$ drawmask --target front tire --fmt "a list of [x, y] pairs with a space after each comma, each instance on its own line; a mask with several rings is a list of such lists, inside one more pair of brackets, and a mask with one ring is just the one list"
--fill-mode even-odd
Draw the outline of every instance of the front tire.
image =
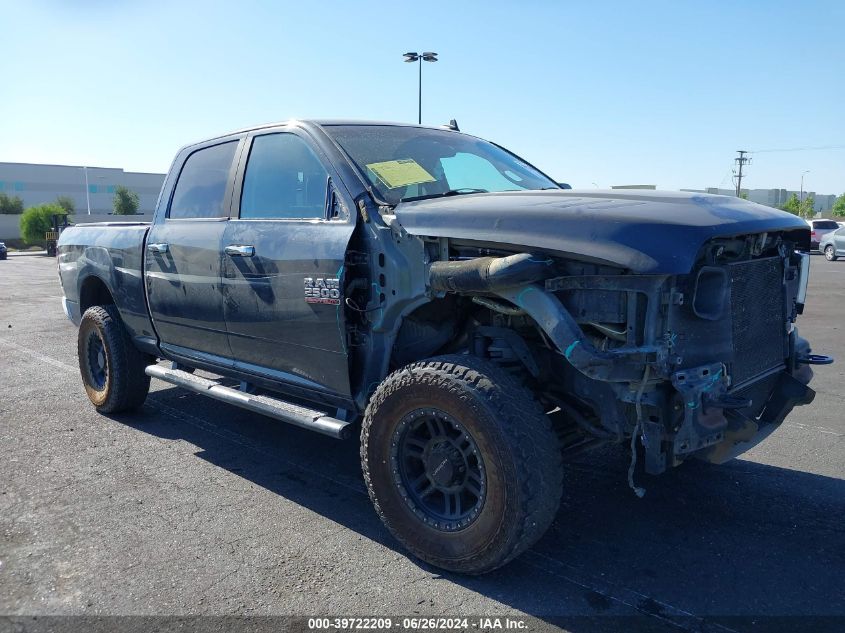
[[377, 513], [394, 536], [417, 557], [437, 567], [461, 573], [480, 574], [499, 568], [526, 550], [543, 535], [555, 517], [560, 502], [562, 473], [561, 455], [549, 420], [529, 391], [496, 365], [475, 356], [442, 356], [406, 366], [387, 377], [374, 394], [367, 409], [362, 427], [361, 459], [365, 482]]
[[836, 261], [838, 257], [835, 253], [835, 249], [833, 245], [827, 245], [824, 250], [825, 258], [829, 261]]
[[90, 307], [83, 315], [78, 334], [78, 357], [82, 381], [89, 399], [100, 413], [115, 413], [140, 408], [149, 392], [150, 378], [144, 371], [151, 359], [136, 348], [130, 338], [114, 305]]

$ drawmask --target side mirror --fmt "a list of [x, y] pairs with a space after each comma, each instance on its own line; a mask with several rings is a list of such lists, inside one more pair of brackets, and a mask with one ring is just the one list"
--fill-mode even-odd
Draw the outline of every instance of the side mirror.
[[559, 182], [558, 181], [558, 186], [562, 189], [572, 189], [571, 185], [567, 183]]

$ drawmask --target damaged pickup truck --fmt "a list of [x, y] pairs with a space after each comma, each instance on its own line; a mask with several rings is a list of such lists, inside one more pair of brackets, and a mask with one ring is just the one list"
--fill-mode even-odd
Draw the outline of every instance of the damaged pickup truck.
[[793, 407], [812, 402], [811, 365], [833, 362], [813, 353], [794, 325], [805, 304], [809, 270], [810, 229], [803, 220], [784, 212], [731, 197], [668, 192], [568, 190], [504, 148], [447, 127], [332, 121], [292, 121], [233, 133], [183, 148], [166, 178], [152, 223], [75, 225], [62, 233], [58, 247], [65, 312], [79, 326], [78, 347], [82, 384], [100, 412], [126, 411], [144, 404], [151, 376], [210, 397], [337, 438], [360, 434], [363, 475], [376, 511], [395, 537], [417, 557], [448, 570], [480, 574], [507, 563], [539, 538], [554, 519], [562, 492], [562, 461], [570, 455], [607, 442], [630, 447], [629, 484], [640, 494], [633, 477], [638, 454], [647, 473], [658, 474], [693, 457], [721, 464], [776, 430]]

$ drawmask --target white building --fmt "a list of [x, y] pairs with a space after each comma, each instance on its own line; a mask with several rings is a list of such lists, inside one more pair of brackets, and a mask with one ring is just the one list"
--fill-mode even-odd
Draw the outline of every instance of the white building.
[[[783, 189], [742, 189], [741, 193], [746, 194], [750, 201], [773, 207], [780, 207], [786, 203], [793, 194], [807, 200], [811, 195], [814, 199], [814, 208], [817, 213], [825, 213], [831, 209], [837, 197], [836, 195], [817, 194], [811, 190], [802, 192]], [[735, 196], [735, 189], [723, 189], [710, 187], [704, 190], [692, 189], [681, 189], [683, 191]]]
[[111, 168], [0, 162], [0, 191], [10, 196], [18, 196], [24, 201], [24, 208], [44, 203], [54, 202], [58, 196], [68, 196], [74, 200], [77, 215], [87, 214], [89, 201], [92, 215], [112, 213], [114, 192], [118, 184], [138, 193], [140, 198], [139, 213], [152, 214], [166, 174], [127, 172], [120, 168]]

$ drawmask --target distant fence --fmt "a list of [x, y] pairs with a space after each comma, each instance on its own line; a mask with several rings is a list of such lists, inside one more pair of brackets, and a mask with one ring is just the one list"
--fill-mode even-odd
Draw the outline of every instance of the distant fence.
[[[78, 213], [70, 217], [71, 223], [76, 224], [91, 222], [124, 221], [151, 221], [152, 214], [131, 216], [117, 216], [105, 214], [93, 214], [89, 216], [85, 213]], [[21, 215], [10, 215], [0, 214], [0, 241], [18, 239], [21, 237], [19, 225]]]

